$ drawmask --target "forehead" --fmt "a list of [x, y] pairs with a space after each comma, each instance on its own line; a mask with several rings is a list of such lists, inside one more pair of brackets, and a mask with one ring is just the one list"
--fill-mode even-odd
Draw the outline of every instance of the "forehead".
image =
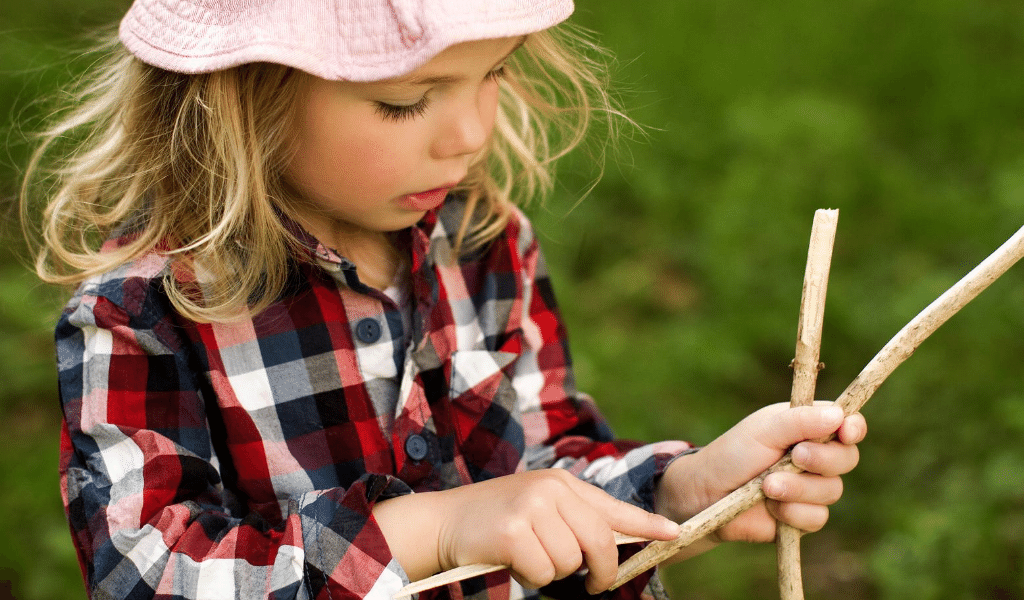
[[458, 83], [463, 81], [478, 80], [501, 63], [525, 42], [527, 36], [499, 38], [466, 42], [450, 46], [423, 65], [408, 74], [396, 78], [367, 82], [357, 82], [341, 80], [329, 80], [304, 72], [299, 97], [308, 99], [323, 93], [335, 94], [341, 92], [354, 98], [373, 99], [383, 94], [419, 94], [427, 87], [440, 84]]
[[421, 85], [476, 77], [480, 71], [489, 71], [502, 62], [525, 42], [526, 36], [519, 36], [471, 41], [461, 43], [448, 47], [425, 64], [408, 74], [399, 77], [376, 82], [385, 85]]

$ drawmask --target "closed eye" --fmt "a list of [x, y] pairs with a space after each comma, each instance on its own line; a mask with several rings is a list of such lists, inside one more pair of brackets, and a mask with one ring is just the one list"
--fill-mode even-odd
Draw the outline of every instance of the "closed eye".
[[376, 112], [386, 120], [391, 121], [398, 122], [422, 116], [425, 112], [428, 105], [428, 100], [425, 94], [420, 100], [413, 104], [409, 105], [396, 105], [383, 102], [375, 102], [376, 108]]
[[[429, 104], [427, 95], [426, 94], [415, 103], [408, 105], [397, 105], [379, 101], [375, 102], [376, 108], [376, 112], [386, 120], [395, 122], [399, 122], [423, 116]], [[504, 64], [486, 73], [486, 81], [496, 81], [502, 79], [506, 73], [506, 68]]]

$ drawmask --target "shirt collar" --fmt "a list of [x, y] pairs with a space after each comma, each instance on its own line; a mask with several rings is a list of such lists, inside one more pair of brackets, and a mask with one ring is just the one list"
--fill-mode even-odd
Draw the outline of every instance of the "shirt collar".
[[[436, 235], [439, 222], [438, 211], [442, 210], [443, 206], [430, 210], [414, 225], [397, 233], [400, 244], [410, 249], [412, 271], [415, 272], [424, 266], [429, 266], [433, 261], [429, 251], [431, 236]], [[310, 259], [327, 263], [343, 269], [353, 268], [353, 264], [338, 252], [322, 242], [287, 214], [279, 210], [279, 218], [286, 231], [291, 235], [301, 251]]]

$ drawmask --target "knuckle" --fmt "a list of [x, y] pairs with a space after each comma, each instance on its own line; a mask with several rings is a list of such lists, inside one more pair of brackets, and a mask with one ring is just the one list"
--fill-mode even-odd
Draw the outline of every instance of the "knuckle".
[[617, 553], [617, 546], [616, 546], [614, 534], [609, 530], [607, 535], [600, 535], [596, 541], [595, 539], [595, 548], [598, 555], [603, 556], [611, 555], [613, 553]]
[[567, 471], [567, 470], [559, 468], [553, 468], [549, 469], [549, 473], [553, 475], [558, 481], [565, 481], [574, 480], [577, 478]]
[[534, 515], [543, 514], [554, 509], [555, 498], [558, 498], [552, 491], [548, 490], [543, 487], [529, 489], [519, 500], [519, 507], [525, 514]]
[[561, 469], [549, 469], [538, 475], [527, 487], [536, 495], [549, 496], [553, 497], [557, 495], [565, 492], [568, 485], [567, 477], [572, 477], [567, 472]]
[[560, 579], [573, 573], [580, 569], [583, 564], [583, 554], [577, 547], [574, 551], [569, 551], [553, 560], [555, 567], [555, 573], [554, 578]]
[[520, 581], [526, 588], [540, 588], [550, 583], [555, 580], [556, 572], [555, 568], [550, 562], [546, 565], [531, 568], [527, 567], [520, 569], [513, 567], [520, 576]]
[[504, 547], [512, 549], [518, 547], [520, 543], [528, 534], [532, 536], [532, 525], [530, 521], [523, 518], [513, 517], [506, 519], [499, 524], [496, 531], [496, 540]]
[[646, 518], [646, 511], [620, 499], [609, 496], [604, 498], [601, 506], [596, 509], [603, 515], [612, 516], [618, 522], [625, 524], [633, 522], [638, 523], [644, 523]]

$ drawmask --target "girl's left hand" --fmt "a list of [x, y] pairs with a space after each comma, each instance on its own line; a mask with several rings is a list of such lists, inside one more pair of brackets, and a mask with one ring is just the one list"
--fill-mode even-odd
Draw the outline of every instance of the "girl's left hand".
[[[847, 417], [830, 402], [816, 402], [814, 406], [791, 408], [786, 404], [768, 406], [750, 415], [698, 452], [680, 457], [669, 466], [659, 483], [656, 498], [658, 512], [678, 522], [683, 522], [761, 473], [793, 448], [793, 461], [804, 473], [773, 473], [764, 480], [763, 487], [767, 500], [745, 512], [710, 536], [712, 542], [723, 541], [769, 542], [775, 539], [776, 519], [810, 533], [822, 529], [828, 518], [828, 505], [835, 503], [842, 495], [843, 487], [840, 476], [852, 470], [858, 463], [859, 453], [856, 444], [863, 440], [867, 430], [866, 420], [858, 413]], [[710, 544], [705, 543], [683, 553], [689, 556], [709, 548]], [[837, 439], [826, 444], [811, 441], [827, 437], [837, 432]]]

